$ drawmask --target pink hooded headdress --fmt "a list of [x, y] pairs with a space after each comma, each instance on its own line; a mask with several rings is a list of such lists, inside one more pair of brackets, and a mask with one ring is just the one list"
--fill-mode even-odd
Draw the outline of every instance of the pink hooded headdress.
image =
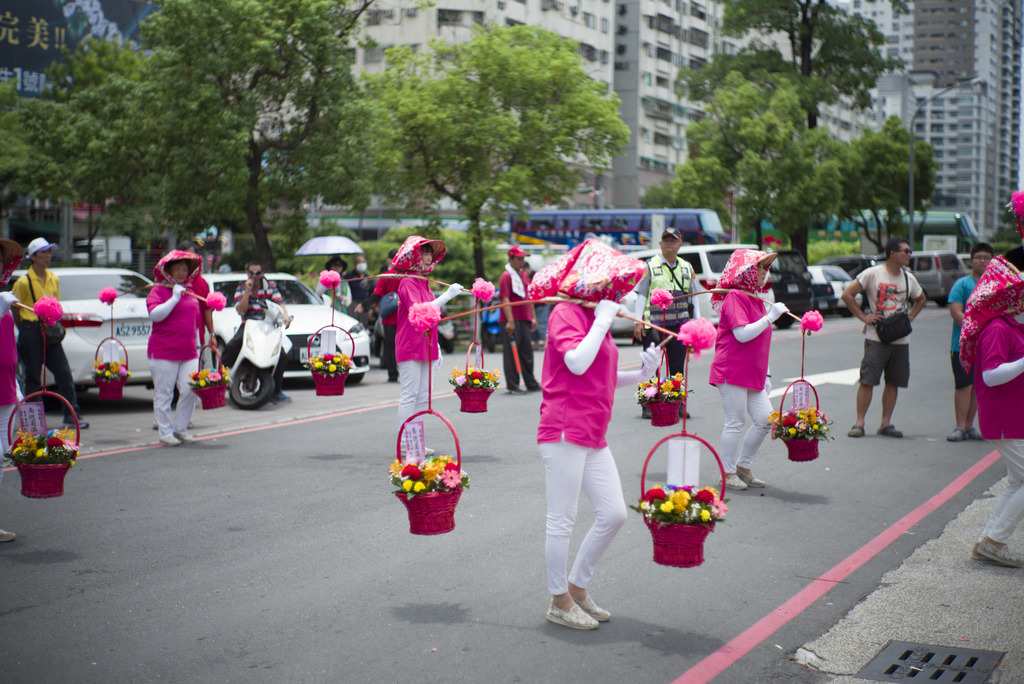
[[7, 284], [11, 277], [14, 271], [22, 261], [24, 253], [23, 249], [20, 244], [12, 240], [5, 238], [0, 238], [0, 286]]
[[979, 337], [983, 329], [990, 321], [1003, 315], [1014, 315], [1024, 312], [1024, 276], [1003, 256], [996, 256], [990, 262], [967, 302], [960, 337], [960, 362], [966, 372], [970, 372], [976, 356]]
[[561, 295], [594, 302], [605, 300], [617, 301], [631, 290], [644, 274], [645, 266], [641, 261], [624, 255], [598, 240], [590, 239], [574, 248], [554, 262], [535, 273], [528, 291], [529, 298], [533, 299]]
[[[749, 249], [738, 249], [732, 253], [726, 265], [722, 276], [717, 285], [718, 288], [744, 290], [754, 294], [767, 292], [770, 287], [770, 276], [766, 277], [764, 284], [759, 283], [757, 276], [758, 265], [762, 264], [768, 269], [778, 254]], [[715, 310], [719, 312], [726, 296], [720, 293], [712, 293], [711, 302]]]
[[202, 261], [201, 256], [180, 250], [175, 249], [163, 256], [153, 269], [154, 279], [157, 284], [167, 287], [172, 287], [176, 282], [172, 280], [167, 272], [167, 268], [170, 263], [177, 261], [186, 261], [189, 266], [189, 273], [184, 282], [178, 283], [189, 288], [200, 269]]
[[[425, 275], [431, 272], [437, 264], [444, 256], [446, 252], [444, 242], [440, 240], [433, 240], [420, 236], [414, 235], [407, 238], [396, 254], [391, 263], [396, 270], [411, 271]], [[429, 267], [424, 268], [421, 256], [421, 250], [428, 245], [433, 251], [433, 261]]]

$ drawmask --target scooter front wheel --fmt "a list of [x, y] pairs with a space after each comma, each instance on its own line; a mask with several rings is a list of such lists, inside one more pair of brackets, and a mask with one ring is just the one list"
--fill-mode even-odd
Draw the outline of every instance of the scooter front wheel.
[[230, 394], [232, 400], [239, 409], [252, 410], [257, 409], [266, 404], [272, 397], [274, 393], [274, 379], [271, 370], [258, 368], [247, 362], [240, 366], [232, 379]]

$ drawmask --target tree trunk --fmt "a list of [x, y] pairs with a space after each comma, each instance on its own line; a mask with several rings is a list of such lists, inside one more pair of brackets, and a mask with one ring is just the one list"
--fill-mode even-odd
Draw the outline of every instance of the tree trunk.
[[265, 272], [276, 270], [276, 260], [267, 234], [267, 230], [262, 221], [262, 214], [259, 197], [259, 184], [262, 171], [262, 154], [252, 139], [249, 143], [250, 150], [247, 160], [249, 172], [248, 186], [243, 208], [244, 214], [253, 237]]
[[801, 225], [794, 233], [790, 235], [791, 244], [791, 248], [796, 251], [799, 252], [806, 262], [807, 261], [808, 247], [808, 239], [809, 227], [806, 225]]
[[754, 222], [755, 242], [760, 249], [763, 245], [762, 221], [759, 217], [755, 217]]
[[[95, 266], [94, 262], [93, 241], [94, 232], [93, 231], [93, 216], [92, 205], [90, 201], [88, 208], [87, 223], [87, 234], [88, 266], [91, 267]], [[72, 245], [68, 246], [71, 248], [71, 256], [73, 259], [73, 239], [72, 241]]]

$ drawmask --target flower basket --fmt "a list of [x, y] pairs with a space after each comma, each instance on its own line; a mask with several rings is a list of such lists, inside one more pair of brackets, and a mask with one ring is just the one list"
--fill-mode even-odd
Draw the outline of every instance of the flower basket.
[[[75, 463], [80, 442], [80, 430], [78, 424], [78, 418], [70, 404], [59, 394], [47, 390], [43, 390], [26, 396], [19, 404], [23, 404], [31, 398], [49, 396], [59, 399], [71, 413], [75, 423], [74, 443], [70, 442], [70, 429], [53, 430], [43, 435], [29, 435], [39, 444], [45, 444], [45, 453], [42, 458], [29, 456], [29, 460], [50, 461], [52, 462], [25, 462], [24, 451], [20, 455], [12, 433], [13, 423], [18, 414], [17, 407], [12, 413], [8, 422], [7, 433], [11, 451], [8, 455], [14, 459], [22, 481], [21, 494], [28, 498], [52, 498], [62, 496], [64, 492], [64, 479], [67, 472]], [[50, 442], [55, 436], [59, 441], [53, 446]], [[19, 430], [18, 442], [21, 441], [23, 433]], [[31, 455], [34, 446], [27, 451]]]
[[[311, 372], [315, 385], [315, 396], [343, 396], [345, 388], [345, 382], [351, 367], [351, 358], [355, 352], [355, 344], [354, 339], [348, 331], [338, 326], [331, 324], [321, 328], [308, 338], [307, 345], [307, 360], [304, 364]], [[312, 355], [311, 347], [314, 340], [319, 339], [322, 332], [329, 328], [333, 328], [339, 330], [348, 336], [352, 345], [351, 355], [337, 354], [325, 354], [318, 356]], [[336, 370], [329, 370], [333, 366]]]
[[[199, 358], [199, 369], [191, 375], [189, 387], [199, 399], [201, 406], [205, 411], [226, 406], [227, 399], [226, 397], [230, 382], [227, 368], [222, 365], [220, 354], [214, 344], [207, 344], [200, 349]], [[203, 351], [209, 348], [216, 359], [215, 371], [204, 374], [202, 367]], [[205, 386], [199, 384], [205, 382]]]
[[667, 402], [657, 401], [655, 402], [648, 402], [646, 405], [650, 411], [651, 415], [651, 425], [657, 427], [670, 426], [679, 422], [679, 417], [678, 413], [681, 402]]
[[[127, 361], [128, 355], [127, 350], [122, 342], [116, 338], [110, 337], [101, 341], [97, 347], [94, 357], [94, 365], [93, 378], [96, 383], [99, 394], [98, 399], [115, 401], [123, 399], [123, 389], [130, 374]], [[99, 356], [105, 344], [112, 341], [120, 345], [125, 355], [119, 361], [107, 363], [99, 361]]]
[[[806, 462], [816, 460], [819, 455], [819, 441], [832, 438], [828, 435], [829, 422], [827, 417], [818, 407], [818, 396], [813, 386], [805, 380], [799, 379], [789, 385], [783, 393], [779, 412], [773, 412], [769, 420], [772, 438], [781, 440], [786, 446], [789, 460], [795, 462]], [[786, 394], [797, 384], [802, 382], [807, 384], [814, 396], [814, 404], [805, 409], [785, 411]]]
[[474, 348], [477, 344], [474, 339], [467, 350], [466, 363], [465, 369], [454, 368], [449, 379], [450, 384], [454, 386], [454, 391], [460, 399], [461, 405], [460, 411], [466, 413], [482, 413], [487, 412], [487, 401], [489, 397], [497, 387], [501, 377], [497, 370], [488, 372], [483, 369], [482, 363], [480, 368], [470, 365], [470, 359]]
[[[395, 496], [405, 504], [409, 520], [410, 533], [418, 535], [437, 535], [451, 532], [455, 526], [454, 512], [464, 489], [469, 488], [469, 478], [461, 469], [461, 449], [457, 434], [449, 421], [432, 409], [426, 409], [409, 417], [399, 430], [397, 445], [398, 456], [391, 470], [391, 482], [404, 490], [394, 492]], [[456, 452], [455, 461], [448, 456], [431, 458], [423, 463], [423, 472], [418, 465], [408, 464], [403, 465], [402, 436], [408, 423], [415, 418], [426, 414], [437, 416], [449, 429], [454, 437]], [[431, 467], [437, 468], [430, 485], [426, 484]], [[423, 491], [432, 487], [434, 491]]]
[[[703, 546], [707, 536], [714, 530], [716, 522], [722, 520], [728, 509], [724, 500], [726, 488], [724, 467], [715, 449], [705, 440], [695, 435], [683, 431], [663, 438], [650, 451], [645, 461], [641, 476], [641, 497], [639, 506], [629, 506], [642, 514], [652, 537], [654, 562], [661, 565], [683, 568], [697, 567], [704, 562]], [[669, 440], [682, 437], [693, 439], [708, 449], [717, 461], [722, 482], [719, 496], [711, 488], [681, 487], [676, 489], [656, 487], [646, 489], [646, 472], [651, 459], [659, 447]], [[671, 506], [677, 496], [686, 496], [680, 503], [684, 512], [699, 504], [698, 510], [707, 510], [708, 518], [705, 522], [683, 523], [654, 519], [655, 515], [677, 519], [681, 517], [670, 512], [663, 514], [659, 512], [661, 503]], [[686, 513], [698, 519], [702, 519], [703, 513]]]

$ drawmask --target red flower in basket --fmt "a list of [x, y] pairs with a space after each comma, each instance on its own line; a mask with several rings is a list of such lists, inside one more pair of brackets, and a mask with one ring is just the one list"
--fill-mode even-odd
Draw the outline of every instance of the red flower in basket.
[[697, 492], [693, 497], [695, 501], [701, 504], [709, 505], [715, 503], [715, 497], [713, 493], [705, 489]]
[[59, 447], [64, 446], [65, 442], [59, 436], [53, 435], [48, 438], [45, 445], [49, 448]]
[[652, 502], [656, 500], [663, 500], [667, 498], [667, 495], [663, 489], [659, 487], [653, 487], [647, 491], [643, 499], [648, 502]]
[[484, 376], [482, 372], [478, 370], [471, 373], [471, 378], [473, 379], [480, 380], [484, 378]]
[[412, 464], [408, 464], [401, 470], [401, 476], [409, 478], [413, 480], [420, 480], [422, 477], [422, 473], [418, 466]]
[[449, 471], [460, 472], [460, 468], [459, 465], [453, 462], [450, 462], [445, 465], [444, 470]]

